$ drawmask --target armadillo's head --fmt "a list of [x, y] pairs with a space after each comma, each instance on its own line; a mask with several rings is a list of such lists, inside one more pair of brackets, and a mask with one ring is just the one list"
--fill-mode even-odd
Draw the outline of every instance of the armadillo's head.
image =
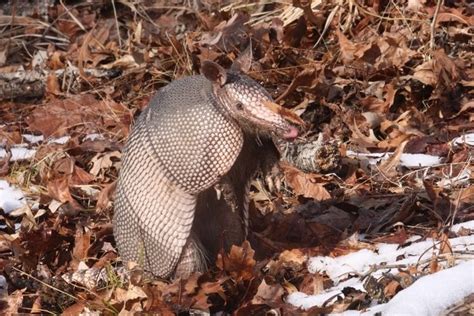
[[226, 112], [241, 125], [243, 129], [252, 130], [266, 134], [273, 134], [280, 138], [293, 139], [298, 136], [298, 129], [293, 126], [275, 107], [276, 106], [268, 92], [264, 88], [251, 78], [239, 72], [225, 70], [217, 64], [209, 61], [204, 61], [202, 67], [202, 74], [213, 83], [214, 94], [218, 101], [218, 105], [223, 107]]

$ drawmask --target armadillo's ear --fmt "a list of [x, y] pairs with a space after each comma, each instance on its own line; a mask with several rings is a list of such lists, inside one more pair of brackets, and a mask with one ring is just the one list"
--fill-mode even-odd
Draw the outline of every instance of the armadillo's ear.
[[216, 63], [211, 61], [206, 60], [202, 62], [201, 69], [201, 74], [205, 76], [207, 79], [214, 83], [218, 84], [222, 86], [226, 83], [227, 79], [227, 75], [226, 70]]
[[239, 57], [235, 59], [231, 67], [231, 69], [235, 71], [239, 71], [244, 73], [248, 73], [251, 67], [253, 56], [251, 42], [250, 45], [246, 48], [244, 52], [241, 53]]

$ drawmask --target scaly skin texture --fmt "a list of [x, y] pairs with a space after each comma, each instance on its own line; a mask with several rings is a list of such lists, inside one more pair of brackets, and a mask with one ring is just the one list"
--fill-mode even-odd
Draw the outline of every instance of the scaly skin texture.
[[[245, 239], [248, 225], [248, 201], [247, 197], [250, 180], [258, 169], [266, 168], [277, 161], [278, 153], [270, 138], [262, 136], [260, 141], [256, 136], [262, 127], [269, 126], [285, 133], [289, 126], [280, 116], [270, 112], [261, 106], [261, 101], [271, 100], [267, 92], [249, 77], [235, 73], [225, 73], [218, 65], [210, 64], [210, 76], [191, 76], [173, 82], [159, 91], [136, 122], [124, 151], [122, 167], [118, 180], [114, 219], [114, 233], [119, 253], [123, 261], [133, 261], [141, 265], [145, 271], [162, 278], [185, 276], [194, 271], [203, 271], [209, 263], [213, 263], [220, 247], [227, 249], [233, 244], [239, 244]], [[214, 185], [222, 189], [222, 198], [218, 198]]]

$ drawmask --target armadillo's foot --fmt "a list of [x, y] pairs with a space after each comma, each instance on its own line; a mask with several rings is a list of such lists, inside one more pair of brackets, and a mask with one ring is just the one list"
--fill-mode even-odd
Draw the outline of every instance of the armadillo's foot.
[[184, 247], [180, 259], [176, 268], [174, 278], [187, 278], [191, 273], [196, 272], [205, 272], [207, 269], [207, 256], [205, 250], [199, 241], [194, 238], [190, 237]]
[[231, 208], [232, 212], [236, 212], [238, 208], [238, 205], [239, 201], [237, 197], [234, 189], [232, 183], [228, 181], [224, 178], [218, 183], [214, 185], [214, 188], [216, 192], [217, 196], [217, 200], [224, 199], [230, 207]]

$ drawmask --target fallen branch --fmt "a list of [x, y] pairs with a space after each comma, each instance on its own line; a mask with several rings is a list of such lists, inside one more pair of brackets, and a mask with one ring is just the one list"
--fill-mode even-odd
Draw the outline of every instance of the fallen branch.
[[321, 133], [317, 140], [313, 140], [306, 142], [295, 142], [291, 143], [287, 142], [278, 144], [282, 154], [282, 159], [288, 162], [297, 168], [305, 172], [318, 173], [328, 173], [336, 171], [340, 166], [340, 162], [341, 156], [337, 144], [333, 141], [324, 142]]

